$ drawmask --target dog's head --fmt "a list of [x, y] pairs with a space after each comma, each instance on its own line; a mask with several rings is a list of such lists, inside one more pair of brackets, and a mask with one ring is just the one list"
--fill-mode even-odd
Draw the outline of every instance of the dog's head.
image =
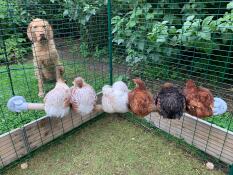
[[32, 20], [27, 29], [27, 35], [28, 37], [33, 43], [38, 42], [44, 42], [53, 39], [53, 33], [51, 25], [46, 20], [37, 18]]

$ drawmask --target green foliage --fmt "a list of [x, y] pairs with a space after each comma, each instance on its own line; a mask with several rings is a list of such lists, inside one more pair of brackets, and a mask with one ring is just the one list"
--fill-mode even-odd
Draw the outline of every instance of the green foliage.
[[83, 58], [87, 58], [90, 54], [89, 50], [88, 49], [88, 45], [86, 43], [82, 42], [80, 45], [80, 49], [79, 50], [80, 54]]
[[102, 0], [102, 2], [98, 1], [79, 0], [78, 0], [66, 0], [63, 5], [64, 5], [64, 9], [63, 16], [75, 21], [78, 20], [79, 23], [83, 25], [86, 25], [89, 21], [92, 16], [96, 15], [99, 10], [101, 10], [101, 8], [104, 4]]
[[93, 55], [94, 57], [98, 59], [102, 59], [104, 56], [105, 58], [108, 53], [107, 48], [103, 48], [101, 49], [97, 46], [96, 45], [95, 51]]
[[[86, 42], [91, 49], [95, 49], [96, 45], [100, 45], [106, 43], [107, 43], [107, 33], [104, 31], [107, 31], [107, 10], [104, 1], [94, 0], [96, 1], [86, 0], [65, 0], [64, 2], [60, 2], [63, 8], [63, 17], [68, 18], [70, 22], [71, 21], [76, 22], [80, 29], [80, 36], [82, 39], [82, 41]], [[101, 28], [95, 27], [97, 24], [102, 27]], [[101, 40], [97, 40], [97, 38], [102, 38]]]
[[[10, 83], [9, 78], [7, 72], [6, 66], [0, 66], [0, 73], [1, 71], [0, 80], [0, 124], [0, 135], [13, 129], [20, 127], [25, 124], [41, 117], [45, 115], [43, 111], [29, 111], [18, 114], [10, 112], [7, 108], [6, 104], [9, 99], [13, 95], [10, 87]], [[12, 78], [13, 88], [16, 95], [24, 96], [26, 100], [30, 102], [41, 102], [44, 100], [37, 96], [38, 91], [37, 80], [34, 74], [34, 68], [33, 63], [26, 63], [20, 64], [9, 65]], [[68, 85], [71, 86], [74, 78], [78, 76], [84, 77], [85, 80], [95, 88], [96, 92], [99, 92], [102, 88], [104, 84], [108, 83], [108, 76], [104, 76], [100, 70], [90, 71], [89, 70], [86, 64], [79, 64], [78, 61], [74, 64], [74, 60], [70, 60], [64, 59], [66, 60], [62, 60], [63, 65], [65, 68], [65, 72], [64, 76], [66, 80]], [[43, 87], [46, 93], [54, 87], [54, 83], [50, 83], [46, 82]]]
[[11, 63], [23, 61], [23, 56], [28, 52], [28, 48], [23, 46], [23, 44], [26, 40], [26, 39], [19, 35], [17, 36], [11, 36], [11, 37], [6, 39], [5, 41], [5, 49], [3, 49], [4, 47], [0, 47], [0, 63], [6, 62], [7, 60], [11, 62]]
[[212, 33], [215, 32], [216, 26], [216, 22], [212, 20], [214, 16], [207, 16], [204, 20], [200, 19], [195, 19], [195, 17], [193, 14], [192, 16], [188, 16], [182, 27], [182, 28], [177, 30], [178, 35], [177, 40], [178, 38], [178, 43], [181, 44], [186, 47], [194, 47], [198, 50], [200, 50], [207, 53], [211, 53], [213, 50], [217, 48], [217, 44], [213, 41], [212, 37]]
[[228, 113], [224, 113], [226, 114], [216, 116], [210, 117], [206, 119], [207, 121], [215, 124], [228, 130], [229, 130], [233, 131], [233, 116], [232, 114], [227, 112]]
[[173, 33], [174, 26], [170, 27], [167, 26], [167, 21], [160, 22], [155, 19], [156, 13], [155, 9], [153, 11], [152, 5], [148, 3], [143, 3], [145, 4], [140, 4], [134, 8], [124, 16], [116, 16], [112, 18], [112, 23], [114, 27], [112, 32], [114, 36], [113, 42], [117, 43], [119, 45], [125, 45], [127, 54], [126, 60], [129, 65], [133, 65], [139, 62], [147, 59], [156, 62], [161, 61], [161, 55], [167, 54], [167, 56], [171, 56], [174, 50], [171, 49], [168, 53], [167, 50], [169, 43], [168, 41], [169, 37], [169, 32]]
[[[211, 2], [205, 3], [192, 0], [186, 3], [181, 7], [176, 3], [170, 3], [170, 1], [165, 0], [161, 0], [160, 3], [137, 3], [131, 10], [124, 14], [117, 15], [112, 18], [113, 30], [113, 42], [120, 46], [126, 48], [126, 60], [129, 66], [144, 62], [145, 60], [149, 63], [154, 64], [154, 63], [161, 64], [165, 61], [168, 66], [172, 59], [178, 58], [186, 60], [187, 58], [180, 56], [181, 49], [188, 51], [190, 50], [198, 54], [197, 57], [205, 56], [205, 58], [199, 59], [193, 58], [190, 65], [192, 65], [196, 72], [203, 72], [204, 69], [208, 68], [208, 64], [213, 63], [215, 70], [221, 72], [226, 72], [230, 70], [230, 64], [225, 64], [225, 67], [221, 67], [221, 69], [217, 70], [220, 66], [216, 61], [220, 59], [213, 55], [217, 55], [218, 50], [229, 51], [229, 46], [223, 46], [232, 40], [233, 32], [233, 17], [232, 2], [228, 3], [219, 4], [216, 2]], [[209, 7], [217, 7], [225, 8], [224, 15], [219, 17], [218, 16], [208, 15], [208, 13], [217, 14], [211, 10], [207, 11]], [[182, 18], [177, 15], [181, 12], [183, 13]], [[187, 61], [184, 66], [186, 70]], [[216, 74], [212, 72], [210, 76]], [[226, 77], [224, 73], [221, 77]], [[168, 70], [173, 66], [172, 63]], [[187, 52], [189, 55], [191, 52]], [[166, 9], [171, 9], [170, 11]]]
[[22, 32], [21, 29], [17, 30], [16, 28], [21, 27], [24, 25], [26, 25], [27, 21], [23, 12], [23, 10], [20, 6], [17, 1], [11, 1], [1, 0], [0, 3], [0, 18], [1, 28], [3, 29], [0, 34], [1, 38], [0, 43], [0, 62], [2, 63], [7, 61], [7, 60], [12, 63], [13, 62], [18, 62], [22, 60], [23, 56], [27, 53], [28, 49], [28, 45], [24, 45], [23, 43], [27, 41], [24, 37], [21, 32]]

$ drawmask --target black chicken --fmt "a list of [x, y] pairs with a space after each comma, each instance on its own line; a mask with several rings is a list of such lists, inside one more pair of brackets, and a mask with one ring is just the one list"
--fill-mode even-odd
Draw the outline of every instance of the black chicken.
[[182, 117], [184, 109], [185, 109], [185, 99], [184, 95], [180, 92], [178, 88], [174, 87], [175, 86], [171, 83], [165, 83], [161, 88], [159, 92], [155, 95], [154, 99], [155, 101], [156, 109], [159, 113], [159, 114], [165, 118], [172, 119], [179, 119]]

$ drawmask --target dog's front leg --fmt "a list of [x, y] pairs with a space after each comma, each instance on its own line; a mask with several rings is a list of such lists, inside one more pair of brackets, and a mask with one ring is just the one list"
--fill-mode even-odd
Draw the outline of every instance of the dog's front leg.
[[43, 86], [43, 82], [42, 71], [42, 67], [40, 66], [39, 65], [36, 60], [35, 62], [34, 60], [35, 71], [35, 75], [37, 79], [38, 83], [38, 92], [39, 90], [38, 96], [40, 97], [44, 97]]
[[43, 86], [43, 81], [41, 76], [39, 76], [38, 79], [38, 87], [39, 91], [38, 96], [40, 97], [44, 97]]

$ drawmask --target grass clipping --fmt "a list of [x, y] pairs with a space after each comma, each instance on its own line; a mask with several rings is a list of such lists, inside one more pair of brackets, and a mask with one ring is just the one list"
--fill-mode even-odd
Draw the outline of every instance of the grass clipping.
[[28, 160], [28, 168], [23, 170], [21, 169], [19, 165], [9, 170], [4, 174], [9, 175], [42, 175], [46, 174], [51, 175], [107, 175], [111, 174], [116, 175], [127, 175], [125, 174], [140, 175], [144, 174], [147, 175], [191, 175], [224, 174], [223, 172], [215, 170], [207, 170], [204, 162], [199, 161], [184, 151], [176, 147], [174, 143], [168, 141], [159, 136], [154, 135], [120, 117], [112, 117], [108, 116], [100, 119], [94, 123], [55, 143], [36, 153], [32, 158]]

